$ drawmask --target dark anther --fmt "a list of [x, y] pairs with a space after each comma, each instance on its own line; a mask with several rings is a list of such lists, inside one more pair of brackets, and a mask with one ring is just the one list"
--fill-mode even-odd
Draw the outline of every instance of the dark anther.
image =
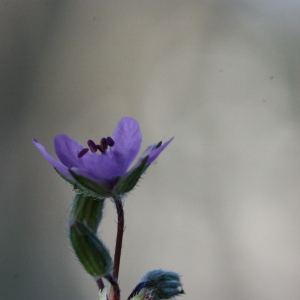
[[88, 148], [83, 148], [78, 154], [78, 158], [80, 158], [84, 156], [89, 150]]
[[107, 137], [106, 140], [107, 145], [111, 147], [113, 147], [115, 143], [113, 139], [111, 137]]
[[102, 138], [100, 142], [101, 147], [106, 150], [107, 150], [107, 146], [108, 147], [106, 138]]
[[156, 148], [158, 148], [162, 145], [162, 141], [160, 141], [156, 146]]
[[98, 149], [99, 149], [101, 153], [105, 153], [105, 152], [107, 149], [108, 148], [106, 139], [104, 138], [102, 138], [99, 145]]
[[99, 149], [99, 150], [103, 155], [105, 152], [105, 151], [103, 147], [100, 145], [102, 144], [98, 145], [97, 144], [97, 149]]
[[91, 140], [88, 140], [87, 143], [91, 152], [94, 153], [97, 151], [97, 147], [95, 143]]
[[93, 140], [88, 140], [87, 143], [89, 148], [85, 148], [81, 150], [78, 154], [78, 158], [80, 158], [84, 156], [89, 150], [93, 153], [96, 153], [98, 149], [103, 155], [105, 153], [109, 145], [111, 148], [115, 143], [113, 139], [110, 137], [106, 137], [108, 138], [102, 138], [99, 145], [96, 145]]

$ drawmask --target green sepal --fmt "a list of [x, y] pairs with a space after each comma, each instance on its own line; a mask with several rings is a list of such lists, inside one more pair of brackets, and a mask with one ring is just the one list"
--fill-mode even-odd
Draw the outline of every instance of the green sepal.
[[77, 182], [73, 181], [61, 173], [55, 168], [54, 168], [56, 172], [60, 175], [60, 177], [66, 181], [66, 182], [70, 184], [75, 188], [76, 187], [76, 183]]
[[77, 174], [72, 170], [69, 170], [71, 174], [74, 178], [78, 184], [77, 188], [79, 188], [84, 193], [86, 193], [92, 196], [103, 198], [110, 198], [112, 195], [112, 193], [108, 186], [104, 183], [101, 183], [95, 182], [89, 179]]
[[70, 240], [73, 248], [77, 257], [87, 273], [94, 277], [102, 277], [111, 272], [112, 268], [112, 260], [108, 250], [105, 246], [89, 228], [84, 224], [75, 220], [70, 227]]
[[119, 179], [119, 180], [115, 186], [113, 192], [117, 195], [121, 195], [130, 192], [135, 186], [142, 175], [146, 170], [148, 167], [147, 163], [148, 157], [147, 155], [145, 158], [143, 158], [138, 166], [134, 168], [123, 177]]
[[70, 216], [70, 223], [74, 223], [72, 222], [77, 221], [86, 224], [95, 234], [101, 221], [103, 215], [103, 211], [105, 199], [103, 198], [96, 198], [92, 196], [88, 196], [81, 193], [77, 193], [74, 198], [72, 209]]

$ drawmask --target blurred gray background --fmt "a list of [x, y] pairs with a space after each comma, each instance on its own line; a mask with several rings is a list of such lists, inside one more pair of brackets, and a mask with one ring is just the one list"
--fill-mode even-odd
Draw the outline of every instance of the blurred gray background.
[[[300, 151], [299, 129], [300, 113], [299, 93], [300, 59], [300, 1], [241, 1], [56, 1], [0, 1], [1, 202], [0, 207], [0, 300], [38, 299], [48, 300], [69, 299], [99, 299], [96, 285], [77, 262], [69, 246], [67, 222], [74, 192], [57, 175], [32, 144], [31, 138], [37, 138], [53, 154], [53, 139], [56, 134], [65, 133], [85, 144], [89, 138], [96, 140], [111, 133], [121, 116], [132, 116], [139, 121], [143, 134], [143, 147], [174, 135], [175, 139], [149, 170], [139, 186], [125, 201], [126, 225], [121, 266], [120, 283], [124, 300], [147, 270], [160, 268], [177, 271], [181, 274], [186, 294], [182, 299], [273, 299], [300, 299], [300, 203], [299, 199]], [[116, 215], [112, 203], [107, 201], [104, 220], [99, 232], [112, 251], [116, 230]]]

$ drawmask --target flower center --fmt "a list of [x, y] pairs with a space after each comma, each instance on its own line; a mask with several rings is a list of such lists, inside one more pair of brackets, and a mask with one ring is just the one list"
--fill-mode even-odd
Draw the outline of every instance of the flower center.
[[96, 153], [98, 149], [102, 154], [105, 154], [108, 147], [113, 147], [115, 143], [113, 139], [110, 137], [106, 137], [108, 138], [103, 138], [101, 139], [99, 144], [98, 145], [92, 140], [87, 140], [88, 148], [84, 148], [77, 154], [78, 158], [80, 158], [84, 156], [89, 150], [93, 153]]

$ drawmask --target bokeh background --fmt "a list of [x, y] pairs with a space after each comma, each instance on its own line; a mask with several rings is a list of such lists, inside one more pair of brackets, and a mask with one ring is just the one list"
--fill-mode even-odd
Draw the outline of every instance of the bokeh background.
[[[182, 299], [252, 299], [300, 299], [300, 203], [299, 199], [300, 157], [299, 123], [300, 119], [299, 85], [300, 67], [300, 1], [217, 0], [211, 1], [0, 1], [1, 195], [0, 218], [0, 300], [32, 299], [36, 300], [81, 299], [98, 299], [98, 292], [95, 284], [76, 261], [69, 245], [67, 222], [74, 192], [60, 178], [34, 147], [30, 139], [37, 138], [53, 154], [53, 136], [63, 132], [84, 143], [90, 138], [96, 140], [111, 133], [121, 116], [132, 116], [139, 121], [143, 134], [143, 147], [174, 135], [175, 139], [148, 172], [137, 188], [126, 200], [126, 226], [121, 266], [120, 283], [124, 300], [147, 270], [159, 268], [177, 271], [181, 274], [186, 294]], [[116, 230], [115, 210], [111, 202], [107, 201], [104, 220], [99, 232], [108, 246], [113, 250]]]

